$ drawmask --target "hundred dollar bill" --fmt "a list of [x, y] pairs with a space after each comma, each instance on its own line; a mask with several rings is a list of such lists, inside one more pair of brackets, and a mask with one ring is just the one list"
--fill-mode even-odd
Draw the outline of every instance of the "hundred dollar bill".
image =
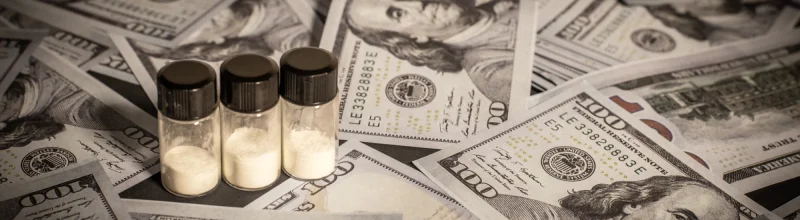
[[63, 30], [70, 30], [79, 26], [97, 28], [106, 32], [117, 33], [144, 42], [170, 47], [174, 46], [185, 39], [200, 26], [207, 23], [209, 18], [215, 15], [232, 3], [234, 0], [181, 0], [159, 1], [96, 0], [69, 0], [65, 1], [41, 0], [6, 0], [0, 2], [3, 7], [14, 7], [16, 11], [26, 15], [42, 15], [41, 19], [50, 24], [57, 25]]
[[[587, 75], [575, 80], [589, 82], [613, 101], [656, 130], [665, 139], [670, 141], [739, 190], [747, 193], [800, 176], [800, 30], [760, 39], [728, 45], [688, 56], [676, 56], [617, 67]], [[542, 95], [538, 99], [546, 99], [578, 83], [569, 83]], [[771, 192], [777, 195], [786, 192]], [[793, 209], [800, 209], [799, 203]]]
[[0, 219], [9, 220], [38, 219], [90, 219], [129, 220], [129, 216], [123, 206], [122, 201], [112, 187], [108, 177], [99, 163], [95, 160], [90, 160], [58, 173], [48, 175], [29, 182], [1, 186], [3, 192], [0, 198]]
[[217, 15], [213, 16], [212, 21], [202, 26], [186, 40], [181, 42], [176, 48], [161, 47], [118, 35], [110, 35], [113, 41], [153, 103], [155, 104], [157, 90], [155, 84], [157, 71], [166, 64], [175, 60], [192, 59], [204, 61], [218, 69], [223, 60], [227, 57], [243, 53], [254, 53], [269, 56], [277, 61], [283, 52], [297, 47], [315, 45], [318, 38], [313, 36], [313, 28], [318, 28], [322, 26], [321, 22], [315, 17], [312, 9], [298, 0], [237, 0]]
[[157, 122], [154, 117], [140, 110], [113, 91], [64, 59], [40, 47], [29, 61], [27, 70], [19, 74], [2, 98], [3, 107], [0, 111], [0, 166], [0, 187], [12, 183], [17, 183], [36, 176], [73, 166], [78, 161], [93, 158], [97, 158], [103, 166], [117, 192], [121, 191], [153, 175], [157, 170], [159, 144], [156, 136]]
[[274, 219], [283, 219], [334, 220], [399, 220], [403, 219], [401, 214], [387, 213], [334, 213], [282, 212], [259, 210], [226, 207], [203, 205], [143, 200], [135, 200], [125, 199], [124, 204], [133, 220], [222, 220], [251, 220]]
[[18, 30], [7, 28], [0, 28], [0, 94], [4, 93], [8, 88], [19, 72], [21, 70], [27, 65], [27, 62], [32, 54], [38, 47], [47, 33], [47, 32], [39, 30]]
[[525, 99], [529, 94], [535, 36], [536, 10], [535, 1], [428, 1], [417, 0], [405, 1], [340, 0], [332, 3], [321, 45], [339, 58], [340, 120], [340, 134], [343, 139], [356, 139], [368, 142], [427, 148], [441, 148], [460, 141], [481, 131], [521, 115], [525, 108]]
[[765, 215], [772, 219], [779, 218], [740, 193], [704, 168], [644, 124], [588, 85], [581, 85], [567, 89], [541, 103], [522, 120], [505, 124], [414, 162], [431, 179], [475, 214], [484, 219], [625, 219], [657, 219], [667, 216], [671, 219], [754, 219], [759, 215]]
[[[57, 19], [50, 19], [51, 24], [42, 21], [51, 15], [42, 13], [22, 14], [17, 11], [20, 5], [10, 5], [7, 7], [0, 6], [0, 19], [8, 21], [14, 27], [22, 29], [45, 29], [50, 31], [49, 36], [43, 40], [43, 46], [55, 53], [66, 58], [72, 63], [79, 66], [82, 70], [87, 70], [116, 52], [110, 39], [102, 32], [87, 25], [78, 25], [70, 26], [67, 20]], [[57, 27], [68, 27], [65, 31]]]
[[800, 15], [795, 7], [787, 1], [768, 0], [764, 1], [690, 1], [596, 0], [586, 1], [571, 0], [559, 1], [558, 5], [569, 5], [569, 7], [556, 7], [555, 19], [540, 31], [540, 39], [564, 48], [558, 52], [568, 53], [569, 62], [577, 62], [590, 68], [583, 71], [591, 71], [631, 61], [661, 56], [701, 51], [718, 45], [756, 37], [769, 33], [790, 31], [794, 23]]
[[336, 171], [324, 179], [308, 182], [291, 179], [287, 180], [246, 206], [246, 208], [286, 211], [315, 212], [341, 212], [345, 213], [354, 212], [403, 213], [403, 219], [477, 219], [468, 211], [459, 205], [455, 200], [444, 193], [421, 173], [357, 141], [350, 140], [338, 148], [339, 158]]

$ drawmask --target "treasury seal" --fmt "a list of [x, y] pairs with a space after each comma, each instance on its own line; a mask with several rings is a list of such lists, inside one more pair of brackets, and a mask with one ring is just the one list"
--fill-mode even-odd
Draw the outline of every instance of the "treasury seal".
[[669, 52], [675, 49], [676, 43], [674, 39], [666, 33], [658, 30], [646, 28], [634, 31], [631, 35], [631, 38], [634, 43], [641, 48], [651, 52], [662, 53]]
[[593, 173], [595, 171], [596, 165], [592, 157], [586, 152], [578, 148], [572, 147], [557, 147], [547, 150], [542, 157], [542, 167], [548, 174], [560, 180], [572, 182], [584, 180], [590, 177]]
[[25, 174], [31, 177], [53, 171], [64, 167], [77, 161], [75, 155], [69, 151], [58, 147], [45, 147], [43, 148], [37, 149], [29, 153], [23, 158], [20, 166]]
[[420, 75], [414, 74], [404, 74], [391, 79], [386, 86], [386, 95], [391, 102], [401, 107], [414, 108], [424, 106], [432, 101], [436, 94], [436, 90], [435, 86], [431, 80]]

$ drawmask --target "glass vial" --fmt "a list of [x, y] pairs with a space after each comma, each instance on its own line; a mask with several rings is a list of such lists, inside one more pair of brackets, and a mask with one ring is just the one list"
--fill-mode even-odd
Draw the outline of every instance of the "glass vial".
[[220, 153], [219, 122], [217, 110], [216, 73], [212, 67], [204, 63], [196, 61], [176, 61], [168, 64], [159, 70], [157, 77], [160, 154], [162, 184], [170, 193], [183, 197], [196, 197], [205, 195], [215, 189], [219, 182], [220, 176]]
[[223, 62], [220, 68], [221, 89], [220, 93], [222, 121], [222, 145], [223, 177], [227, 184], [239, 190], [251, 191], [264, 189], [277, 180], [281, 171], [281, 109], [279, 105], [278, 82], [279, 72], [277, 63], [269, 58], [253, 54], [245, 54], [232, 57]]
[[333, 173], [336, 162], [336, 148], [338, 144], [338, 116], [337, 59], [331, 53], [319, 48], [306, 47], [294, 49], [284, 53], [280, 61], [281, 82], [280, 87], [280, 94], [283, 99], [283, 123], [283, 148], [283, 171], [293, 178], [303, 180], [314, 180], [323, 178]]

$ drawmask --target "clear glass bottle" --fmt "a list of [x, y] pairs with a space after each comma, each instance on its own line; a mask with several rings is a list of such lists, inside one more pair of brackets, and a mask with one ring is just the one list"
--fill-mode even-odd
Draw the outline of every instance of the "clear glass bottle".
[[333, 173], [336, 163], [336, 149], [338, 145], [338, 105], [337, 68], [338, 60], [330, 52], [317, 48], [305, 47], [291, 50], [283, 54], [280, 62], [281, 76], [280, 94], [283, 99], [283, 147], [283, 171], [293, 178], [303, 180], [314, 180], [323, 178]]
[[181, 197], [196, 197], [205, 195], [214, 190], [219, 183], [220, 175], [220, 151], [219, 122], [217, 110], [216, 73], [212, 67], [199, 61], [176, 61], [168, 64], [159, 70], [157, 78], [158, 89], [159, 131], [161, 171], [161, 183], [171, 193]]
[[223, 178], [227, 184], [239, 190], [250, 191], [260, 190], [269, 186], [277, 180], [281, 172], [281, 107], [278, 103], [280, 99], [278, 92], [279, 68], [276, 62], [269, 58], [253, 54], [244, 54], [232, 57], [223, 62], [220, 68], [221, 88], [220, 92], [222, 119], [222, 146]]

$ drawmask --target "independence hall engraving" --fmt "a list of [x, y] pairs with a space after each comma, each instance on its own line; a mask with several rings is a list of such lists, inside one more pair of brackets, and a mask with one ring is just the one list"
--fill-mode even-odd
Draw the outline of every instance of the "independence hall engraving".
[[707, 121], [711, 119], [722, 120], [728, 119], [732, 116], [743, 116], [753, 119], [755, 114], [766, 111], [776, 110], [795, 119], [800, 119], [800, 76], [799, 63], [794, 66], [760, 72], [754, 74], [727, 78], [710, 85], [699, 87], [693, 84], [689, 87], [650, 96], [645, 99], [660, 115], [676, 115], [691, 120], [700, 120]]

